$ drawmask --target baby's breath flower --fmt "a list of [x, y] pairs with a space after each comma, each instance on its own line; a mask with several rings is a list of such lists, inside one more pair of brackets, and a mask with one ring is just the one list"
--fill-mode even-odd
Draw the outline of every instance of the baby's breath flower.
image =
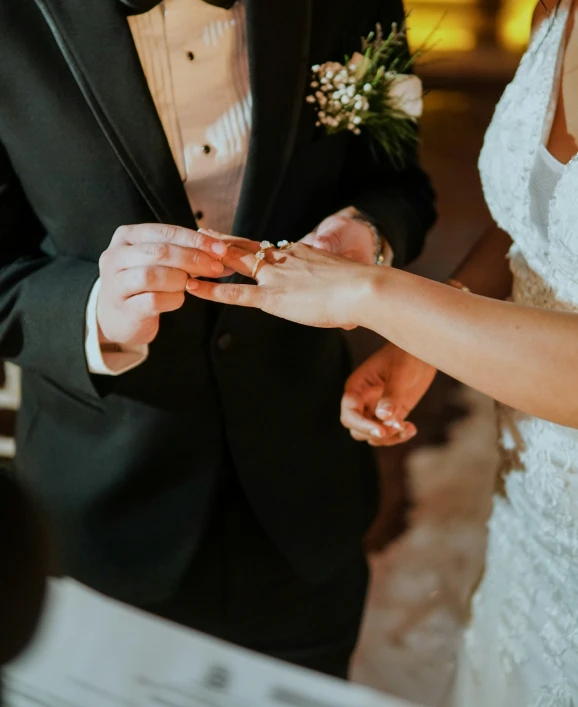
[[361, 51], [354, 54], [345, 65], [332, 61], [312, 66], [311, 94], [306, 97], [307, 102], [317, 106], [317, 126], [323, 126], [329, 134], [346, 130], [360, 136], [362, 128], [375, 137], [397, 164], [405, 160], [407, 143], [415, 142], [416, 137], [411, 123], [417, 119], [421, 105], [421, 95], [416, 83], [420, 80], [407, 72], [418, 56], [407, 58], [407, 46], [404, 26], [399, 30], [395, 23], [390, 34], [386, 39], [380, 27], [362, 42]]

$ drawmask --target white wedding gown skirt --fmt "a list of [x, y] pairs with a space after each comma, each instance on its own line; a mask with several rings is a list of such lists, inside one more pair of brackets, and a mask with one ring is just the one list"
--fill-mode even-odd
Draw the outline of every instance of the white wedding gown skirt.
[[[490, 527], [485, 575], [473, 601], [471, 622], [464, 637], [451, 704], [455, 707], [578, 707], [578, 431], [503, 408], [499, 408], [503, 461]], [[514, 279], [514, 298], [516, 302], [578, 313], [578, 158], [564, 168], [547, 207], [544, 229], [537, 226], [532, 201], [532, 172], [539, 149], [547, 141], [557, 96], [562, 41], [568, 12], [565, 4], [538, 29], [513, 81], [507, 88], [488, 131], [479, 164], [487, 202], [498, 225], [512, 236], [514, 243], [510, 256]]]

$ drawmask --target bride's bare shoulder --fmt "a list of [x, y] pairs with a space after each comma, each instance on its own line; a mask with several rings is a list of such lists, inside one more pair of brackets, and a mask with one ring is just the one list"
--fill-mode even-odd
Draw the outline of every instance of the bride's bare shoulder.
[[537, 4], [534, 11], [532, 19], [532, 32], [536, 31], [544, 21], [555, 13], [560, 3], [560, 0], [540, 0]]

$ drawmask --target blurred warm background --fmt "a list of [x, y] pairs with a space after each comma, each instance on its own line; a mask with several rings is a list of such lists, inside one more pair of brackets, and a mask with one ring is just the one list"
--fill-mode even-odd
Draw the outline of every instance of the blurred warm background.
[[[382, 511], [366, 541], [372, 556], [373, 580], [364, 629], [354, 669], [354, 679], [430, 706], [437, 703], [450, 680], [459, 632], [466, 619], [469, 595], [483, 568], [485, 529], [496, 461], [492, 402], [440, 376], [414, 416], [421, 433], [408, 445], [382, 453]], [[410, 41], [415, 49], [425, 42], [430, 48], [418, 69], [428, 91], [422, 129], [423, 161], [438, 191], [439, 220], [423, 256], [412, 270], [435, 279], [445, 279], [491, 220], [483, 203], [476, 164], [483, 137], [497, 101], [515, 69], [528, 39], [533, 3], [529, 0], [412, 0], [408, 4]], [[10, 457], [14, 452], [12, 436], [19, 399], [17, 370], [0, 366], [0, 457]], [[367, 334], [353, 341], [361, 356], [377, 343]]]

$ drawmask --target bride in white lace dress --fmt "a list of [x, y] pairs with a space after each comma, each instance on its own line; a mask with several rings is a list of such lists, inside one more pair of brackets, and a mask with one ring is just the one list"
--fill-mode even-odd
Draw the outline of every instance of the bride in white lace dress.
[[[578, 707], [578, 156], [578, 24], [571, 0], [563, 0], [559, 7], [537, 9], [531, 46], [499, 104], [487, 135], [480, 163], [484, 192], [497, 225], [481, 240], [448, 287], [387, 268], [363, 266], [299, 245], [280, 255], [273, 250], [257, 276], [259, 286], [191, 283], [190, 294], [222, 302], [260, 308], [272, 314], [313, 326], [366, 326], [392, 342], [354, 373], [343, 400], [342, 419], [354, 437], [374, 445], [399, 443], [416, 433], [405, 417], [429, 386], [437, 368], [498, 399], [503, 463], [491, 521], [485, 574], [473, 601], [472, 621], [466, 633], [452, 703], [456, 707]], [[247, 276], [253, 269], [256, 244], [236, 240], [230, 249], [227, 264]]]

